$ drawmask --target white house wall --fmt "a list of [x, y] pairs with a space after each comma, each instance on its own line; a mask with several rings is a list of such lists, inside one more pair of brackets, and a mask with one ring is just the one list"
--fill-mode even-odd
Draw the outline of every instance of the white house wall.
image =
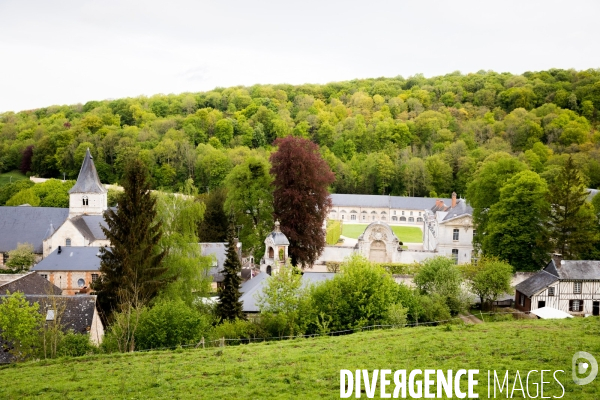
[[582, 289], [580, 294], [573, 293], [574, 285], [574, 281], [559, 281], [547, 287], [553, 287], [555, 291], [554, 296], [548, 296], [548, 290], [547, 288], [532, 296], [531, 299], [531, 310], [538, 309], [538, 301], [545, 301], [545, 306], [555, 308], [569, 313], [569, 300], [583, 300], [583, 311], [579, 312], [572, 312], [572, 314], [592, 314], [593, 308], [593, 301], [600, 301], [600, 281], [582, 281]]

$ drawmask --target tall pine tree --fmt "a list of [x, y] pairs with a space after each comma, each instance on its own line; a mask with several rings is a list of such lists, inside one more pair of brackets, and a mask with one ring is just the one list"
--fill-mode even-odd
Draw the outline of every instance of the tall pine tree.
[[585, 201], [590, 192], [587, 189], [581, 173], [570, 156], [550, 186], [549, 195], [549, 201], [551, 205], [550, 214], [548, 219], [551, 242], [555, 251], [563, 255], [564, 259], [580, 259], [588, 256], [594, 250], [594, 245], [598, 240], [598, 221], [592, 205]]
[[98, 303], [104, 318], [107, 322], [112, 313], [124, 307], [140, 307], [148, 303], [168, 282], [163, 276], [167, 269], [162, 262], [166, 254], [158, 245], [162, 235], [161, 223], [156, 221], [156, 198], [151, 195], [147, 167], [139, 160], [133, 160], [127, 167], [123, 192], [118, 195], [118, 210], [108, 209], [104, 216], [108, 228], [102, 228], [112, 248], [100, 248], [101, 257], [100, 278], [92, 285], [98, 296]]
[[217, 315], [223, 320], [228, 320], [245, 319], [242, 308], [242, 302], [239, 300], [241, 296], [239, 289], [241, 282], [241, 264], [237, 249], [237, 241], [234, 235], [235, 223], [234, 225], [233, 214], [230, 218], [229, 227], [227, 233], [227, 257], [224, 266], [224, 286], [219, 294], [219, 302], [217, 306]]

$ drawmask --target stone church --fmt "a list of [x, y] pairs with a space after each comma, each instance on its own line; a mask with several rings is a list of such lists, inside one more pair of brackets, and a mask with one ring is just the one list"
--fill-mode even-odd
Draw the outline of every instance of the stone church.
[[96, 248], [111, 245], [101, 228], [106, 225], [102, 214], [107, 210], [107, 191], [100, 181], [91, 155], [88, 148], [76, 182], [69, 192], [69, 208], [32, 207], [28, 206], [10, 207], [0, 207], [0, 268], [3, 267], [8, 257], [8, 251], [15, 249], [19, 243], [29, 243], [33, 245], [38, 264], [32, 269], [61, 288], [65, 294], [74, 294], [84, 287], [88, 287], [92, 280], [98, 277], [99, 260], [97, 256], [98, 250], [83, 251], [83, 248]]

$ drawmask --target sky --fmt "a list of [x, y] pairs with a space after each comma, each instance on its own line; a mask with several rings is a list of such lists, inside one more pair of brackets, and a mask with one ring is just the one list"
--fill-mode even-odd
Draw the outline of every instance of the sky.
[[600, 6], [598, 1], [507, 0], [497, 1], [349, 0], [255, 1], [150, 0], [140, 1], [0, 0], [0, 111], [18, 111], [49, 106], [144, 95], [207, 91], [214, 88], [241, 85], [291, 83], [323, 83], [361, 78], [408, 76], [421, 73], [428, 77], [459, 71], [463, 73], [491, 70], [516, 74], [553, 68], [600, 69], [600, 30], [597, 25]]

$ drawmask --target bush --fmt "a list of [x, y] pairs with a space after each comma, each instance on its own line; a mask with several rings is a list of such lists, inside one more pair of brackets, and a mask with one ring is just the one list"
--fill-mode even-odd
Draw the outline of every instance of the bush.
[[354, 255], [342, 265], [342, 272], [332, 279], [314, 287], [311, 292], [312, 308], [312, 318], [311, 326], [313, 331], [323, 330], [322, 324], [327, 321], [329, 331], [336, 331], [357, 328], [365, 326], [379, 324], [387, 320], [389, 307], [396, 302], [398, 286], [390, 275], [380, 267], [373, 265], [363, 257]]
[[237, 319], [234, 321], [226, 321], [215, 327], [212, 333], [212, 340], [217, 340], [221, 338], [230, 339], [244, 339], [263, 338], [268, 336], [261, 327], [260, 324], [252, 321], [242, 320]]
[[465, 308], [465, 297], [461, 288], [462, 282], [461, 273], [454, 261], [446, 257], [435, 257], [424, 262], [419, 272], [415, 275], [414, 282], [418, 289], [424, 294], [441, 296], [445, 301], [454, 316], [460, 311]]
[[169, 301], [162, 301], [158, 303], [153, 307], [142, 312], [137, 330], [135, 336], [137, 349], [154, 349], [195, 343], [199, 342], [203, 336], [207, 336], [211, 328], [212, 316], [201, 312], [187, 305], [183, 300], [178, 299]]
[[59, 344], [57, 352], [59, 356], [63, 356], [76, 357], [94, 353], [97, 349], [90, 341], [89, 334], [78, 334], [70, 331], [63, 337]]
[[326, 235], [326, 241], [328, 245], [335, 245], [339, 240], [342, 232], [342, 228], [341, 221], [335, 220], [330, 220], [327, 222]]

